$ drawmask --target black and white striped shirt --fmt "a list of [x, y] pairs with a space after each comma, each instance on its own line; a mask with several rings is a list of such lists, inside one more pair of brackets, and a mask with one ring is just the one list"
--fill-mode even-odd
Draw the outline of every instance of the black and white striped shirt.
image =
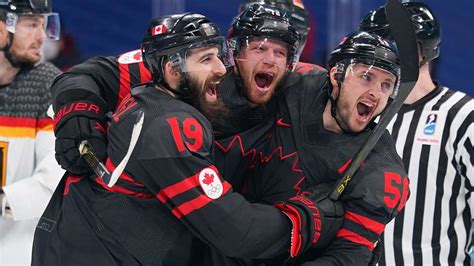
[[474, 141], [474, 100], [466, 94], [438, 86], [436, 89], [412, 105], [404, 105], [388, 127], [395, 141], [398, 153], [403, 158], [410, 180], [410, 197], [403, 212], [386, 227], [384, 237], [384, 254], [379, 264], [384, 265], [470, 265], [471, 229], [471, 221], [473, 217], [474, 205], [472, 194], [474, 183], [474, 171], [473, 167], [474, 157], [473, 147]]

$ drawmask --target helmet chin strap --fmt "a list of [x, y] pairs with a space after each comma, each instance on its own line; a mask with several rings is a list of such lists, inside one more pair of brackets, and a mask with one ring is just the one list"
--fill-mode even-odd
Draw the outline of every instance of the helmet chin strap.
[[194, 97], [196, 93], [194, 89], [190, 87], [190, 84], [188, 76], [184, 72], [180, 72], [183, 77], [183, 78], [179, 85], [177, 89], [171, 88], [162, 78], [158, 83], [159, 85], [163, 87], [163, 89], [167, 90], [172, 93], [176, 95], [179, 99], [191, 105], [194, 105]]
[[0, 48], [0, 52], [1, 50], [4, 54], [5, 58], [9, 61], [12, 66], [16, 68], [20, 68], [22, 65], [22, 63], [14, 59], [12, 54], [11, 51], [11, 46], [13, 42], [13, 34], [10, 32], [8, 32], [8, 36], [7, 43], [5, 46], [5, 47]]
[[[348, 129], [348, 127], [338, 114], [337, 109], [337, 104], [340, 93], [340, 91], [339, 92], [336, 97], [334, 97], [332, 96], [330, 91], [328, 89], [329, 98], [331, 105], [331, 115], [335, 120], [337, 124], [344, 133], [354, 133]], [[339, 82], [338, 83], [339, 91], [340, 89], [341, 91], [341, 87], [342, 83], [340, 82]]]

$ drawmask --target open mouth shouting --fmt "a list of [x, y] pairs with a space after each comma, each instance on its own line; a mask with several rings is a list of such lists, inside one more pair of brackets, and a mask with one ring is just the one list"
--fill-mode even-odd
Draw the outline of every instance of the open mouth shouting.
[[376, 103], [368, 100], [362, 100], [357, 103], [357, 120], [358, 120], [362, 123], [366, 123], [370, 121], [376, 108]]
[[212, 81], [207, 84], [205, 88], [205, 95], [207, 100], [211, 102], [216, 101], [218, 97], [217, 92], [217, 87], [220, 82], [220, 80], [218, 81]]
[[270, 89], [271, 84], [273, 83], [275, 73], [264, 72], [260, 72], [256, 74], [254, 78], [257, 90], [261, 93], [263, 94], [268, 92]]

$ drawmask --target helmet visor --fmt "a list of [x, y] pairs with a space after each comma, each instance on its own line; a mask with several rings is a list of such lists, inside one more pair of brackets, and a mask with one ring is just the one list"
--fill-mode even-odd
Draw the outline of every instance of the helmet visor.
[[173, 67], [179, 68], [181, 72], [194, 72], [207, 71], [207, 67], [227, 68], [232, 67], [232, 60], [224, 37], [220, 36], [217, 37], [209, 38], [199, 42], [194, 42], [185, 47], [173, 54], [169, 55], [169, 59]]
[[[43, 28], [48, 39], [54, 40], [58, 40], [60, 37], [60, 23], [59, 14], [55, 13], [50, 13], [46, 14], [38, 14], [26, 15], [24, 16], [39, 17], [44, 17]], [[16, 32], [19, 19], [18, 15], [9, 11], [6, 15], [6, 28], [9, 32], [13, 34]], [[31, 30], [34, 30], [34, 28], [30, 27]]]
[[48, 39], [55, 40], [59, 40], [60, 36], [60, 18], [58, 13], [51, 13], [44, 15], [45, 17], [45, 31], [48, 38]]
[[359, 88], [370, 89], [387, 96], [388, 97], [392, 97], [398, 93], [399, 80], [397, 75], [396, 75], [382, 66], [381, 68], [379, 63], [375, 61], [370, 62], [369, 60], [361, 61], [354, 60], [350, 60], [347, 68], [344, 74], [344, 84], [349, 87], [354, 87]]
[[291, 70], [293, 66], [295, 57], [294, 52], [296, 48], [284, 42], [275, 39], [264, 37], [247, 36], [240, 41], [239, 53], [236, 56], [236, 61], [245, 62], [255, 64], [261, 64], [270, 65], [274, 67], [283, 69], [285, 71]]

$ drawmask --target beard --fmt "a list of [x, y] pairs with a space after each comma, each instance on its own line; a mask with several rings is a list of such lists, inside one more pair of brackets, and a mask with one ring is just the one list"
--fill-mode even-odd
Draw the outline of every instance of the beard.
[[213, 84], [219, 83], [222, 77], [208, 78], [204, 84], [200, 85], [198, 81], [188, 76], [188, 79], [183, 78], [181, 82], [181, 87], [185, 86], [186, 83], [190, 94], [190, 104], [200, 111], [212, 124], [221, 124], [225, 122], [228, 118], [230, 113], [228, 109], [220, 98], [218, 98], [214, 101], [208, 101], [206, 98], [206, 88], [208, 88], [209, 84]]
[[15, 65], [23, 67], [31, 67], [40, 62], [42, 58], [41, 59], [42, 56], [37, 57], [37, 56], [29, 54], [29, 51], [35, 47], [41, 47], [41, 44], [35, 44], [35, 46], [19, 45], [16, 42], [19, 40], [14, 40], [13, 43], [8, 52], [12, 63]]
[[32, 61], [34, 60], [29, 60], [17, 57], [13, 55], [11, 51], [4, 51], [4, 54], [6, 58], [10, 63], [13, 67], [18, 68], [30, 68], [34, 67], [35, 64], [41, 60]]

